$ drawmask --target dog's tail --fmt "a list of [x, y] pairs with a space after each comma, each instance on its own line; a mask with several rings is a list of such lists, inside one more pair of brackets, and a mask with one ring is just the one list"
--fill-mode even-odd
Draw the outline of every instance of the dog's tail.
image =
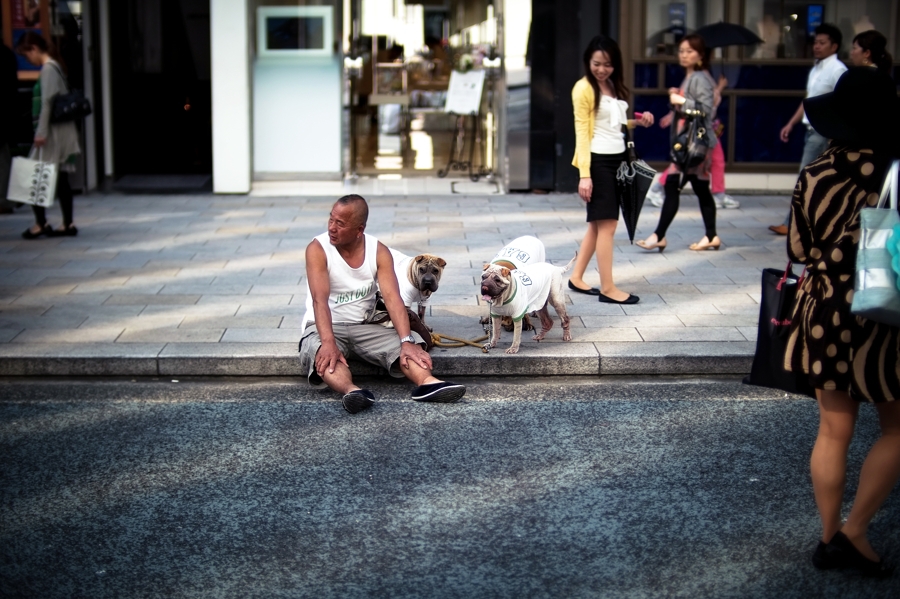
[[563, 273], [568, 272], [572, 267], [577, 257], [577, 251], [576, 251], [572, 259], [565, 266], [561, 267]]

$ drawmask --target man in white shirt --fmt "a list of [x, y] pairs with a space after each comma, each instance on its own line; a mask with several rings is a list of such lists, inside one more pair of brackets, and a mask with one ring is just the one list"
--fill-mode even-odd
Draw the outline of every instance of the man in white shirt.
[[[350, 372], [347, 357], [352, 355], [381, 367], [395, 378], [408, 377], [416, 386], [410, 394], [414, 401], [451, 403], [463, 398], [465, 386], [434, 378], [431, 358], [420, 345], [424, 340], [410, 329], [407, 313], [402, 301], [390, 251], [374, 237], [365, 233], [369, 206], [361, 196], [348, 194], [335, 203], [329, 216], [327, 231], [315, 238], [306, 248], [307, 300], [300, 346], [301, 364], [309, 383], [316, 387], [327, 386], [342, 394], [342, 405], [347, 412], [354, 414], [373, 406], [374, 393], [355, 385]], [[376, 288], [380, 290], [394, 329], [366, 322], [376, 303]]]
[[[848, 69], [837, 56], [842, 42], [842, 35], [839, 29], [833, 25], [825, 23], [816, 28], [813, 46], [813, 54], [816, 61], [809, 74], [806, 89], [808, 98], [832, 92], [839, 78]], [[780, 132], [781, 142], [787, 142], [794, 126], [802, 121], [805, 127], [806, 135], [803, 154], [801, 160], [800, 171], [827, 149], [828, 140], [814, 130], [810, 124], [801, 102], [796, 112]], [[770, 230], [779, 235], [787, 235], [790, 212], [783, 224], [770, 226]]]

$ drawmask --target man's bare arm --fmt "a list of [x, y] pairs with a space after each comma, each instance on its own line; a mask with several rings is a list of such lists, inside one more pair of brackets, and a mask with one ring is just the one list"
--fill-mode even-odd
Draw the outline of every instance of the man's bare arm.
[[311, 297], [316, 328], [322, 344], [316, 356], [316, 371], [320, 374], [327, 369], [329, 373], [333, 373], [335, 364], [339, 362], [347, 363], [345, 358], [336, 345], [333, 330], [332, 317], [328, 304], [328, 300], [330, 292], [330, 283], [327, 267], [327, 260], [324, 250], [318, 240], [313, 240], [306, 248], [306, 266], [307, 278]]

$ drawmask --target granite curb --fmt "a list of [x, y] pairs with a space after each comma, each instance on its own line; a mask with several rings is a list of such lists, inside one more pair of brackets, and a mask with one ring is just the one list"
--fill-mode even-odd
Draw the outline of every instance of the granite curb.
[[[579, 343], [575, 342], [526, 346], [517, 354], [506, 354], [502, 346], [486, 354], [473, 347], [455, 348], [435, 348], [431, 354], [436, 376], [558, 376], [748, 374], [756, 344], [751, 342], [697, 342]], [[173, 376], [303, 376], [295, 343], [231, 343], [105, 344], [22, 344], [0, 346], [0, 376]], [[352, 363], [354, 374], [366, 376], [378, 374], [378, 369], [362, 363]]]

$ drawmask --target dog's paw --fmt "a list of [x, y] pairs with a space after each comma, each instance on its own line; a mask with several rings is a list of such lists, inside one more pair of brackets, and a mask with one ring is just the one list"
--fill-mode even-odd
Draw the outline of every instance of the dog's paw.
[[572, 337], [570, 331], [566, 330], [563, 333], [563, 340], [566, 341], [571, 341]]
[[538, 342], [544, 339], [547, 331], [543, 331], [539, 333], [535, 335], [534, 334], [533, 340]]
[[518, 353], [519, 349], [518, 347], [511, 347], [506, 350], [507, 355], [508, 354], [514, 354]]

